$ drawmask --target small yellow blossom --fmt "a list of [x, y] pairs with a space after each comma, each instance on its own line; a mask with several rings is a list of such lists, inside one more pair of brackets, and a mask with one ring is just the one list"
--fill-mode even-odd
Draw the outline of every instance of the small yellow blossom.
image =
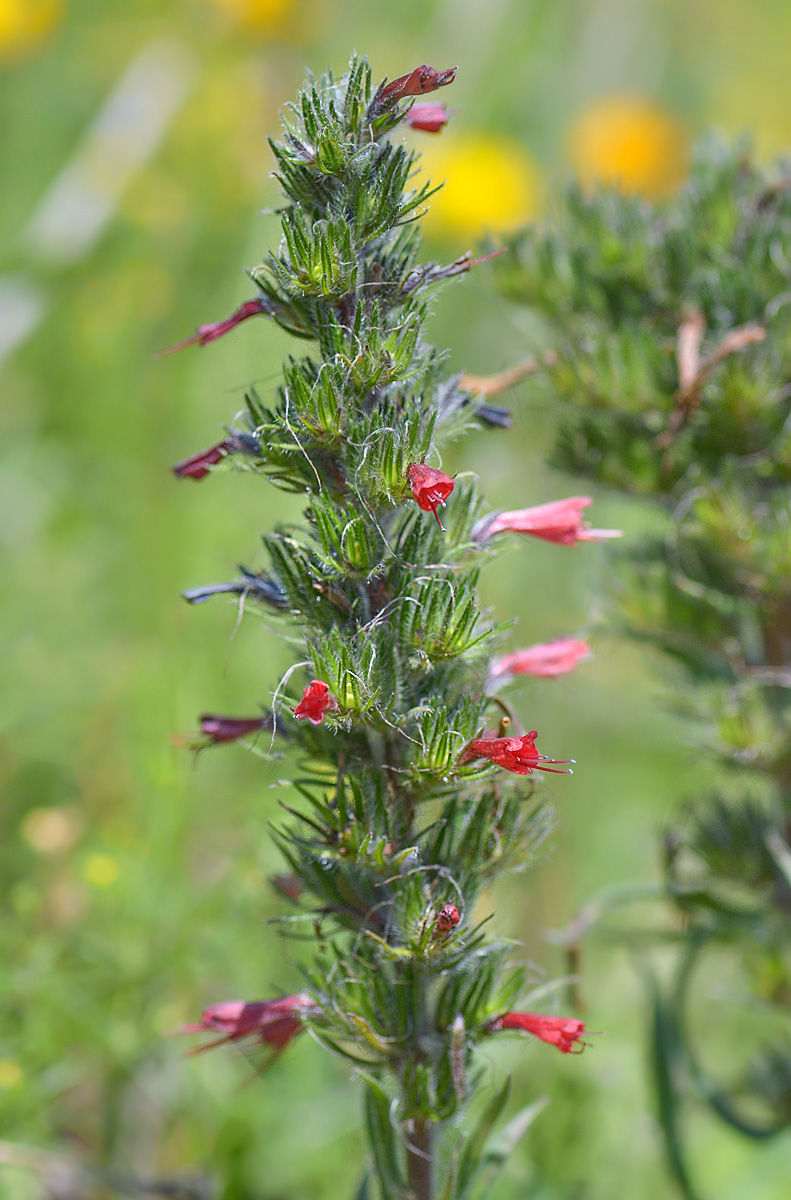
[[541, 187], [538, 168], [529, 153], [519, 142], [499, 136], [442, 132], [441, 139], [420, 145], [423, 171], [433, 183], [446, 182], [441, 191], [431, 198], [425, 223], [429, 232], [464, 241], [474, 241], [486, 233], [512, 229], [533, 219], [539, 211]]
[[119, 868], [117, 862], [110, 855], [103, 853], [97, 853], [90, 856], [83, 865], [82, 873], [85, 881], [94, 886], [102, 888], [110, 886], [115, 883], [119, 875]]
[[270, 32], [281, 27], [292, 6], [292, 0], [213, 0], [214, 6], [231, 19], [240, 28], [256, 32]]
[[10, 1090], [20, 1086], [24, 1078], [22, 1069], [19, 1063], [13, 1059], [2, 1059], [0, 1062], [0, 1088]]
[[0, 60], [29, 52], [41, 43], [61, 18], [63, 6], [61, 0], [0, 0]]
[[648, 99], [634, 95], [613, 95], [599, 99], [576, 118], [569, 132], [568, 142], [570, 158], [584, 185], [589, 186], [599, 183], [616, 186], [625, 192], [638, 194], [650, 199], [657, 199], [672, 193], [684, 179], [687, 170], [688, 150], [687, 139], [680, 125], [668, 114]]

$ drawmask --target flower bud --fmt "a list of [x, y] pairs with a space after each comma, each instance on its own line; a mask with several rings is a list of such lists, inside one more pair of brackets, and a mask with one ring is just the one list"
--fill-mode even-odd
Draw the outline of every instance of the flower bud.
[[420, 65], [408, 74], [402, 76], [381, 87], [377, 98], [379, 105], [383, 106], [400, 99], [427, 94], [454, 82], [458, 68], [454, 67], [441, 71], [426, 65]]

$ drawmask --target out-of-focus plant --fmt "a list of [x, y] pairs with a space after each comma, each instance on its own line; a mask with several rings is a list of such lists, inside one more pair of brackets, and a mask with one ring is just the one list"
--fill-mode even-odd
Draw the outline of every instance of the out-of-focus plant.
[[548, 807], [525, 779], [534, 772], [562, 770], [536, 749], [536, 732], [523, 732], [499, 691], [518, 674], [556, 675], [572, 669], [588, 648], [571, 639], [492, 659], [499, 629], [478, 604], [477, 577], [504, 532], [519, 532], [566, 545], [600, 538], [581, 518], [588, 499], [576, 497], [514, 512], [487, 513], [472, 478], [452, 479], [437, 466], [439, 445], [474, 423], [507, 426], [509, 414], [487, 402], [492, 383], [446, 374], [442, 357], [422, 340], [428, 300], [439, 284], [471, 269], [469, 253], [448, 265], [418, 262], [418, 221], [433, 190], [412, 182], [418, 156], [389, 135], [405, 122], [417, 128], [442, 126], [437, 106], [412, 101], [452, 82], [456, 72], [422, 67], [374, 89], [367, 62], [354, 58], [345, 77], [308, 81], [272, 148], [282, 192], [280, 246], [250, 273], [256, 294], [225, 321], [203, 326], [187, 343], [206, 345], [245, 321], [268, 318], [313, 347], [309, 356], [289, 359], [273, 402], [249, 392], [246, 424], [173, 468], [181, 479], [203, 480], [218, 466], [237, 465], [309, 500], [303, 522], [264, 535], [270, 568], [185, 594], [192, 604], [222, 592], [287, 621], [282, 635], [295, 649], [295, 662], [274, 690], [271, 714], [239, 717], [205, 713], [195, 747], [246, 740], [265, 753], [292, 746], [300, 754], [300, 775], [287, 786], [290, 821], [274, 828], [289, 870], [275, 885], [295, 907], [284, 928], [317, 941], [302, 993], [273, 999], [210, 1005], [189, 1032], [215, 1032], [215, 1043], [241, 1041], [278, 1054], [303, 1030], [354, 1067], [365, 1084], [365, 1114], [372, 1164], [359, 1194], [389, 1200], [467, 1197], [488, 1184], [538, 1110], [536, 1104], [520, 1112], [496, 1139], [489, 1136], [509, 1097], [507, 1080], [464, 1133], [457, 1122], [481, 1082], [474, 1051], [481, 1041], [510, 1028], [569, 1052], [582, 1049], [583, 1022], [571, 1017], [510, 1010], [528, 988], [527, 969], [509, 964], [511, 946], [488, 939], [474, 912], [478, 896], [500, 872], [529, 861], [552, 826]]
[[[693, 796], [664, 839], [663, 923], [659, 929], [635, 937], [635, 945], [672, 946], [670, 978], [665, 954], [637, 955], [650, 987], [654, 1078], [670, 1163], [685, 1195], [695, 1196], [682, 1144], [681, 1099], [692, 1091], [737, 1131], [760, 1141], [791, 1125], [791, 1043], [788, 1016], [791, 993], [791, 353], [791, 173], [786, 162], [765, 170], [755, 164], [746, 145], [727, 148], [711, 143], [701, 147], [687, 186], [673, 198], [654, 206], [610, 191], [589, 194], [572, 185], [560, 199], [552, 221], [516, 234], [497, 270], [503, 292], [532, 311], [541, 329], [532, 363], [536, 387], [557, 413], [556, 465], [653, 503], [658, 530], [620, 558], [618, 590], [622, 627], [633, 637], [656, 648], [678, 669], [672, 673], [676, 707], [684, 713], [721, 782], [711, 794]], [[587, 923], [582, 918], [570, 935], [577, 938]], [[606, 897], [590, 914], [608, 912]]]

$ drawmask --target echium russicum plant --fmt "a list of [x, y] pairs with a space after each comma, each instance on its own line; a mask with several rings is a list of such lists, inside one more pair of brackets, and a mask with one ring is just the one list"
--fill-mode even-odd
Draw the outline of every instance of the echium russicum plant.
[[[354, 58], [345, 77], [308, 80], [272, 149], [282, 193], [280, 246], [250, 273], [256, 294], [226, 320], [203, 326], [188, 343], [207, 344], [248, 318], [270, 319], [311, 346], [308, 356], [289, 359], [271, 404], [251, 390], [242, 429], [233, 426], [219, 443], [174, 467], [178, 477], [204, 480], [218, 463], [236, 464], [308, 499], [303, 522], [264, 535], [269, 568], [184, 594], [194, 604], [222, 592], [262, 605], [289, 623], [297, 660], [280, 681], [271, 680], [271, 716], [203, 715], [198, 746], [254, 739], [271, 754], [298, 752], [302, 760], [286, 806], [291, 822], [273, 828], [288, 867], [276, 885], [318, 935], [301, 993], [212, 1003], [189, 1031], [216, 1034], [209, 1044], [245, 1041], [277, 1055], [303, 1030], [354, 1066], [364, 1083], [364, 1113], [372, 1160], [360, 1195], [390, 1200], [469, 1197], [505, 1158], [502, 1138], [493, 1149], [488, 1135], [507, 1102], [508, 1082], [479, 1110], [466, 1134], [459, 1120], [480, 1080], [474, 1052], [481, 1041], [514, 1029], [567, 1053], [583, 1049], [584, 1023], [572, 1015], [532, 1011], [527, 968], [509, 964], [510, 945], [487, 937], [475, 914], [478, 897], [500, 872], [528, 862], [552, 826], [549, 808], [532, 787], [534, 773], [565, 770], [537, 749], [535, 730], [526, 731], [499, 692], [521, 673], [550, 677], [572, 669], [588, 649], [572, 637], [493, 657], [501, 633], [480, 606], [476, 588], [480, 569], [511, 530], [567, 545], [601, 538], [581, 517], [588, 498], [574, 497], [515, 512], [488, 513], [470, 476], [455, 480], [440, 469], [438, 447], [474, 422], [506, 427], [509, 413], [488, 403], [486, 381], [450, 375], [421, 335], [428, 301], [441, 282], [469, 271], [469, 253], [447, 266], [420, 263], [418, 222], [433, 189], [413, 183], [417, 156], [391, 135], [404, 125], [436, 134], [446, 121], [444, 106], [413, 101], [453, 82], [455, 71], [422, 67], [374, 89], [366, 61]], [[536, 1110], [512, 1118], [506, 1140], [513, 1144]]]
[[561, 197], [552, 220], [519, 232], [498, 264], [501, 288], [536, 317], [535, 398], [549, 399], [560, 416], [554, 460], [560, 466], [653, 504], [656, 532], [621, 553], [617, 587], [621, 627], [670, 661], [673, 704], [687, 717], [712, 765], [711, 792], [690, 797], [662, 843], [664, 919], [653, 940], [674, 947], [670, 976], [650, 972], [656, 1089], [671, 1166], [686, 1195], [696, 1194], [682, 1150], [681, 1098], [695, 1094], [738, 1132], [762, 1140], [791, 1126], [791, 511], [791, 166], [758, 167], [746, 143], [729, 148], [710, 142], [701, 147], [684, 190], [655, 206], [611, 192], [586, 194], [573, 185]]

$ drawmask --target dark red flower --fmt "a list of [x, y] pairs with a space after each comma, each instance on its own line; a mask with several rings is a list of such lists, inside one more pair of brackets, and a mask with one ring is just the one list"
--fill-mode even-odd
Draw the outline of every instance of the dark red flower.
[[279, 874], [271, 877], [270, 882], [275, 891], [280, 895], [293, 902], [297, 902], [300, 898], [304, 889], [301, 880], [294, 874]]
[[272, 1046], [278, 1052], [303, 1030], [303, 1017], [316, 1009], [315, 1003], [308, 994], [298, 994], [273, 1000], [256, 1002], [228, 1001], [209, 1006], [204, 1011], [199, 1023], [182, 1026], [178, 1033], [218, 1032], [225, 1035], [190, 1052], [198, 1053], [227, 1043], [249, 1038], [259, 1044]]
[[516, 532], [526, 534], [563, 545], [574, 545], [581, 541], [597, 541], [622, 536], [622, 531], [592, 529], [582, 520], [581, 511], [593, 502], [590, 497], [573, 497], [555, 501], [525, 509], [498, 513], [483, 519], [473, 530], [473, 538], [484, 540], [502, 532]]
[[585, 642], [572, 638], [560, 638], [550, 642], [534, 645], [496, 659], [492, 664], [490, 677], [495, 678], [506, 675], [527, 674], [538, 677], [555, 677], [570, 671], [575, 668], [579, 661], [590, 656], [590, 649]]
[[322, 723], [326, 711], [333, 703], [330, 694], [329, 684], [319, 680], [312, 680], [303, 692], [302, 698], [298, 704], [293, 710], [294, 715], [299, 719], [307, 719], [315, 725]]
[[545, 765], [572, 762], [576, 760], [554, 760], [538, 753], [535, 743], [538, 731], [532, 731], [520, 737], [480, 738], [472, 740], [463, 752], [459, 760], [461, 764], [476, 758], [488, 758], [496, 765], [520, 775], [529, 775], [534, 769], [555, 773], [573, 773], [569, 771], [556, 771], [554, 767]]
[[204, 346], [216, 340], [249, 318], [272, 311], [269, 303], [263, 299], [259, 298], [245, 302], [227, 318], [221, 321], [199, 326], [195, 334], [181, 342], [167, 348], [159, 352], [158, 357], [173, 353], [194, 344]]
[[585, 1043], [580, 1040], [585, 1031], [585, 1023], [576, 1019], [541, 1015], [524, 1012], [509, 1012], [490, 1021], [486, 1027], [486, 1032], [492, 1033], [504, 1030], [518, 1030], [529, 1033], [547, 1043], [555, 1046], [563, 1053], [582, 1053]]
[[461, 918], [457, 907], [453, 903], [448, 903], [443, 906], [436, 915], [436, 928], [439, 933], [445, 934], [451, 931], [455, 926], [459, 924]]
[[441, 529], [445, 530], [437, 511], [439, 505], [444, 506], [447, 498], [454, 489], [454, 480], [439, 470], [428, 466], [422, 463], [411, 463], [407, 470], [407, 476], [415, 501], [422, 510], [433, 512]]
[[196, 481], [204, 479], [210, 472], [210, 467], [222, 461], [233, 450], [233, 443], [229, 438], [172, 466], [173, 473], [179, 478], [190, 478]]
[[402, 76], [386, 84], [381, 88], [377, 97], [379, 104], [383, 105], [399, 99], [427, 94], [447, 85], [454, 81], [458, 68], [456, 67], [440, 71], [426, 65], [420, 65], [408, 74]]
[[234, 741], [271, 726], [271, 719], [266, 717], [246, 718], [231, 717], [213, 714], [203, 714], [200, 718], [200, 731], [209, 740], [207, 744], [218, 744]]
[[413, 129], [429, 133], [439, 133], [448, 122], [448, 114], [444, 105], [439, 103], [431, 103], [414, 105], [404, 118], [404, 123]]

